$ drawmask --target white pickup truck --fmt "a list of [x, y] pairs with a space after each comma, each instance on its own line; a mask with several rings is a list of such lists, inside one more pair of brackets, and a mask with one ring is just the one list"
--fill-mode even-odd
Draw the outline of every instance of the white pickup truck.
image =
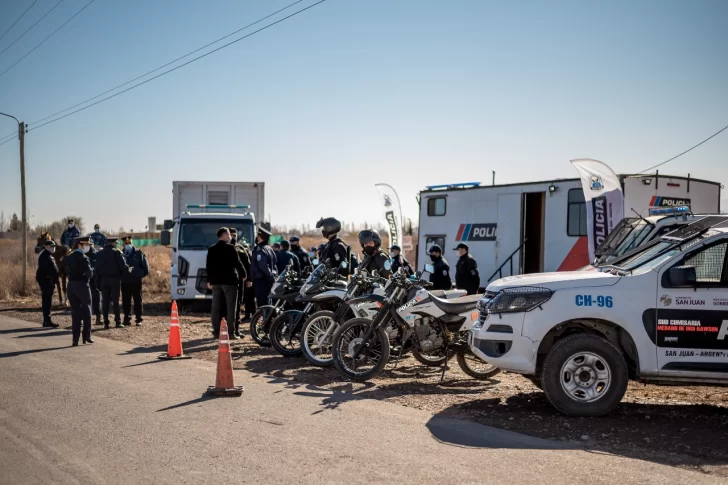
[[544, 391], [549, 401], [563, 414], [578, 416], [596, 416], [608, 413], [622, 400], [629, 378], [654, 383], [728, 385], [728, 216], [707, 216], [655, 240], [612, 266], [602, 266], [597, 270], [523, 275], [504, 278], [490, 284], [483, 299], [478, 302], [480, 317], [469, 333], [468, 341], [474, 353], [487, 362], [505, 370], [525, 375]]

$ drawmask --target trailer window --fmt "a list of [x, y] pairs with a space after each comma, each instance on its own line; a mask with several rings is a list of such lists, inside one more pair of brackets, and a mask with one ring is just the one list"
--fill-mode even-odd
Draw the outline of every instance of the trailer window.
[[430, 251], [429, 250], [433, 245], [437, 245], [440, 246], [445, 252], [445, 236], [428, 236], [426, 239], [426, 251]]
[[442, 197], [437, 197], [428, 199], [428, 216], [444, 216], [446, 212], [446, 198]]
[[568, 193], [567, 224], [567, 235], [572, 237], [581, 236], [587, 236], [586, 204], [582, 189], [570, 189]]

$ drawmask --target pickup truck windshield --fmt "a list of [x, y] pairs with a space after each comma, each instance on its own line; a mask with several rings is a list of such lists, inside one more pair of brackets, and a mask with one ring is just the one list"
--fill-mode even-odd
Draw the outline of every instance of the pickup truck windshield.
[[216, 235], [217, 230], [222, 227], [235, 227], [238, 233], [238, 239], [240, 242], [244, 238], [248, 243], [253, 244], [253, 220], [211, 219], [207, 218], [205, 219], [181, 219], [179, 226], [179, 234], [178, 249], [183, 250], [204, 250], [216, 243], [218, 239]]

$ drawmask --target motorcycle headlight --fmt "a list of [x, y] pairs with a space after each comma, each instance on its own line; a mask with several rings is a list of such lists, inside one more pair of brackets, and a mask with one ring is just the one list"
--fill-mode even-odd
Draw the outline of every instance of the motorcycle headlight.
[[486, 305], [487, 312], [491, 314], [523, 312], [528, 312], [543, 304], [550, 299], [553, 293], [550, 289], [537, 287], [516, 287], [502, 290], [492, 299]]

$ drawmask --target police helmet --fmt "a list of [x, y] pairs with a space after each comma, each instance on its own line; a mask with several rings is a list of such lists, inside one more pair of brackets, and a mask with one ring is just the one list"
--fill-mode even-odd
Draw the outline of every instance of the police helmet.
[[369, 229], [365, 229], [358, 234], [358, 238], [361, 245], [363, 247], [372, 240], [374, 242], [377, 249], [381, 246], [382, 241], [378, 231]]
[[339, 233], [341, 230], [341, 222], [335, 218], [331, 217], [322, 218], [317, 222], [316, 227], [322, 229], [322, 233], [324, 237], [328, 238], [332, 235]]

